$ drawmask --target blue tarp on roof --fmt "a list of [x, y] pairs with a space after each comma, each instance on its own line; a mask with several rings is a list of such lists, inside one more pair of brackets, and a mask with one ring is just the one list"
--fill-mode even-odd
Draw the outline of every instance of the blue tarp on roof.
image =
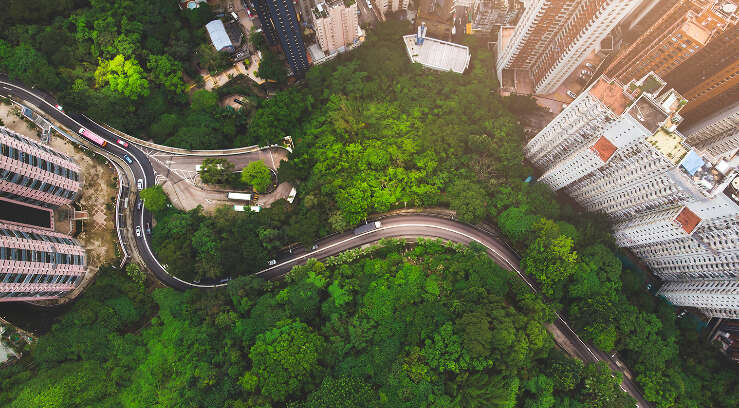
[[703, 160], [695, 151], [691, 149], [686, 155], [683, 159], [680, 164], [691, 176], [695, 174], [704, 164]]

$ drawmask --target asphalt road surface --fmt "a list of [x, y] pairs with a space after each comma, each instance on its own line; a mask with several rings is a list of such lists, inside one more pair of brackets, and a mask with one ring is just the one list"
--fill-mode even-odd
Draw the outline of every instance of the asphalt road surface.
[[[421, 215], [404, 215], [384, 218], [380, 228], [356, 236], [351, 232], [330, 237], [319, 242], [316, 250], [297, 249], [277, 260], [276, 264], [256, 273], [268, 279], [277, 279], [285, 275], [295, 265], [304, 263], [311, 258], [322, 259], [350, 249], [371, 243], [383, 238], [407, 238], [430, 237], [466, 244], [474, 241], [484, 246], [489, 256], [501, 266], [516, 273], [534, 292], [538, 292], [537, 286], [530, 278], [521, 272], [518, 256], [505, 245], [500, 239], [466, 224], [447, 219]], [[134, 159], [130, 166], [135, 178], [143, 180], [144, 187], [155, 185], [154, 171], [146, 155], [131, 143], [125, 148], [115, 143], [119, 137], [81, 115], [69, 115], [55, 108], [56, 101], [50, 96], [34, 90], [28, 90], [20, 85], [0, 76], [0, 94], [12, 95], [36, 105], [46, 114], [70, 129], [85, 127], [109, 141], [103, 149], [120, 157], [127, 154]], [[165, 284], [179, 290], [225, 286], [226, 283], [208, 285], [189, 283], [169, 275], [152, 253], [146, 234], [142, 233], [136, 240], [138, 252], [151, 271]], [[582, 341], [562, 317], [558, 314], [553, 326], [574, 346], [579, 357], [586, 362], [605, 361], [615, 369], [615, 364], [607, 355]], [[640, 408], [650, 407], [631, 380], [625, 377], [620, 387], [636, 399]], [[148, 211], [135, 209], [134, 223], [144, 229], [145, 222], [151, 222], [151, 216]]]

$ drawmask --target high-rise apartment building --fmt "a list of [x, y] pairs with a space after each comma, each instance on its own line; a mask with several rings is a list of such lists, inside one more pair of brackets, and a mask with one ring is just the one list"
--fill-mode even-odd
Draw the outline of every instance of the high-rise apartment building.
[[713, 28], [701, 24], [700, 14], [708, 14], [711, 2], [707, 0], [677, 0], [650, 26], [645, 28], [641, 35], [628, 47], [623, 49], [604, 72], [607, 76], [617, 79], [623, 83], [640, 78], [651, 70], [662, 77], [707, 44], [712, 34]]
[[[669, 84], [685, 95], [691, 102], [691, 108], [686, 108], [685, 113], [701, 103], [690, 89], [692, 86], [699, 85], [698, 77], [686, 75], [683, 65], [711, 43], [736, 23], [736, 5], [726, 0], [678, 0], [651, 26], [646, 29], [630, 46], [622, 50], [605, 71], [605, 75], [618, 79], [622, 84], [642, 77], [650, 71], [666, 79]], [[708, 55], [694, 59], [693, 63], [712, 65], [719, 61], [706, 61]], [[675, 81], [666, 75], [673, 72], [681, 78], [690, 80], [686, 84]], [[732, 53], [736, 61], [736, 53]]]
[[527, 5], [512, 35], [499, 38], [499, 52], [497, 62], [498, 79], [502, 82], [503, 70], [512, 69], [528, 71], [533, 83], [534, 92], [540, 94], [551, 93], [582, 63], [590, 52], [600, 46], [600, 43], [623, 18], [634, 10], [643, 0], [532, 0]]
[[739, 57], [736, 50], [739, 49], [739, 25], [737, 21], [738, 17], [735, 6], [731, 4], [725, 4], [719, 9], [728, 11], [724, 16], [727, 20], [728, 27], [709, 41], [707, 45], [665, 77], [666, 81], [673, 87], [684, 95], [691, 102], [681, 112], [685, 119], [685, 125], [691, 126], [697, 122], [739, 101]]
[[732, 105], [725, 108], [683, 130], [688, 142], [699, 150], [709, 154], [716, 158], [733, 156], [739, 148], [739, 100]]
[[6, 128], [0, 127], [0, 196], [14, 200], [48, 208], [52, 208], [72, 202], [80, 192], [80, 168], [71, 158], [33, 141]]
[[[739, 286], [733, 284], [739, 279], [739, 182], [736, 169], [739, 164], [738, 157], [709, 158], [690, 146], [676, 129], [682, 119], [678, 112], [689, 102], [673, 89], [663, 92], [666, 83], [652, 72], [625, 86], [616, 80], [603, 76], [597, 80], [526, 145], [526, 158], [543, 171], [540, 181], [567, 194], [589, 211], [605, 213], [614, 223], [614, 238], [619, 246], [628, 247], [665, 281], [688, 282], [692, 285], [667, 284], [661, 293], [675, 304], [701, 308], [707, 315], [724, 316], [739, 312], [739, 301], [729, 308], [726, 301], [739, 293]], [[711, 289], [721, 287], [721, 296], [706, 300], [707, 287], [702, 281], [711, 281]], [[692, 298], [683, 296], [686, 287], [694, 287], [696, 292]], [[681, 296], [672, 296], [669, 288], [679, 288]]]
[[27, 227], [0, 223], [0, 301], [33, 301], [57, 298], [73, 290], [81, 283], [86, 271], [86, 253], [77, 240], [56, 232], [39, 230]]
[[265, 37], [270, 45], [276, 45], [278, 41], [293, 73], [297, 76], [302, 76], [309, 68], [305, 46], [303, 40], [300, 24], [298, 23], [295, 8], [292, 0], [254, 0], [253, 4], [259, 17]]
[[358, 32], [358, 23], [357, 6], [356, 2], [352, 2], [347, 6], [344, 0], [335, 0], [324, 3], [319, 3], [313, 10], [313, 20], [317, 39], [322, 51], [332, 54], [357, 41], [359, 37]]

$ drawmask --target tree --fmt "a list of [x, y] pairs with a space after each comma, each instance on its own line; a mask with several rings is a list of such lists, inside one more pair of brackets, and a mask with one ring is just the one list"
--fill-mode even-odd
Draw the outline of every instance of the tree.
[[303, 406], [305, 408], [322, 408], [326, 407], [345, 408], [367, 408], [376, 406], [377, 397], [375, 392], [372, 387], [360, 378], [343, 376], [338, 378], [327, 377], [323, 380], [319, 388], [312, 392]]
[[449, 197], [450, 205], [450, 209], [457, 211], [457, 217], [462, 221], [470, 223], [474, 223], [480, 220], [487, 212], [487, 193], [476, 183], [465, 180], [459, 180], [450, 186], [447, 193]]
[[[559, 235], [559, 228], [551, 220], [542, 219], [534, 226], [538, 231], [538, 237], [529, 247], [522, 261], [522, 265], [527, 272], [535, 277], [542, 287], [542, 292], [547, 296], [551, 297], [555, 295], [555, 288], [576, 272], [577, 253], [573, 250], [573, 240], [565, 235]], [[557, 298], [563, 295], [557, 290]]]
[[139, 65], [138, 61], [133, 58], [127, 60], [123, 55], [118, 54], [111, 60], [100, 60], [99, 66], [95, 72], [95, 77], [97, 86], [102, 86], [106, 84], [113, 90], [128, 97], [133, 100], [137, 100], [140, 96], [145, 96], [149, 94], [149, 83], [144, 77], [143, 69]]
[[262, 57], [256, 75], [261, 78], [268, 80], [272, 80], [279, 83], [284, 83], [287, 78], [287, 71], [283, 62], [275, 54], [268, 50], [262, 51]]
[[260, 160], [249, 163], [246, 167], [242, 169], [241, 176], [242, 182], [253, 186], [254, 190], [261, 193], [266, 191], [272, 183], [272, 174], [269, 168]]
[[249, 351], [249, 357], [252, 362], [252, 370], [248, 373], [256, 378], [262, 394], [277, 402], [285, 401], [288, 396], [293, 395], [311, 387], [315, 384], [320, 370], [318, 359], [324, 348], [323, 339], [312, 331], [306, 324], [295, 320], [284, 320], [277, 323], [276, 327], [257, 336], [256, 341]]
[[139, 264], [134, 262], [130, 262], [126, 267], [126, 272], [129, 278], [138, 284], [143, 286], [144, 282], [146, 278], [146, 274], [141, 268]]
[[200, 111], [204, 112], [213, 113], [217, 110], [218, 106], [218, 98], [217, 94], [204, 89], [196, 90], [192, 95], [191, 100], [191, 109], [194, 111]]
[[161, 211], [166, 208], [169, 202], [167, 197], [160, 185], [154, 185], [154, 186], [146, 188], [140, 191], [139, 195], [143, 201], [145, 206], [152, 212], [157, 213]]
[[154, 82], [162, 85], [166, 89], [181, 95], [185, 90], [185, 84], [182, 78], [182, 72], [183, 68], [181, 64], [172, 57], [168, 55], [151, 55], [146, 65], [150, 72], [149, 78]]
[[217, 159], [209, 158], [204, 160], [199, 171], [199, 175], [203, 183], [208, 184], [228, 184], [233, 183], [235, 166], [231, 162], [225, 159]]

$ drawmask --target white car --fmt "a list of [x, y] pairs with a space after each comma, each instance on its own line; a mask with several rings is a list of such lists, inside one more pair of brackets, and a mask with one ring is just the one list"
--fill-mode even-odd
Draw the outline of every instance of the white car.
[[57, 104], [56, 103], [55, 108], [58, 110], [62, 112], [63, 112], [63, 107], [61, 105]]
[[271, 259], [273, 260], [268, 261], [268, 265], [271, 266], [272, 266], [276, 265], [277, 261], [275, 259]]
[[143, 185], [143, 181], [142, 179], [138, 179], [137, 182], [137, 187], [140, 191], [141, 190], [144, 188]]
[[574, 99], [577, 98], [577, 94], [576, 94], [570, 90], [566, 90], [566, 94], [570, 97]]
[[140, 226], [136, 226], [135, 231], [137, 237], [141, 237], [141, 228]]

